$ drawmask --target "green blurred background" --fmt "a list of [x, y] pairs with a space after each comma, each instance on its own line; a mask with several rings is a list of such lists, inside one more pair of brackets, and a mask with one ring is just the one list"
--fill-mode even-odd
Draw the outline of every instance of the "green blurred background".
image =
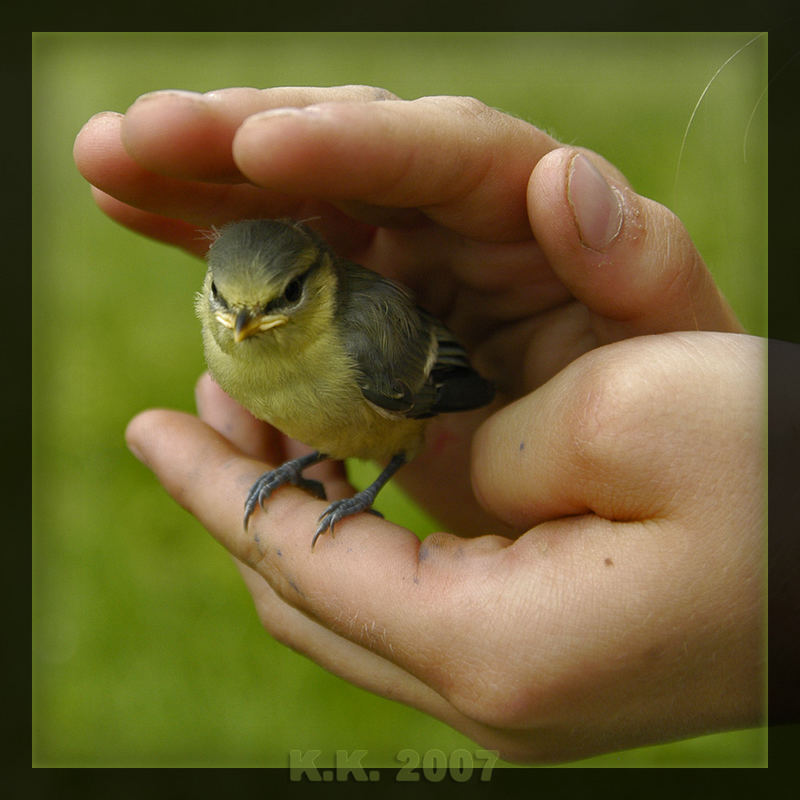
[[[678, 172], [679, 151], [692, 110], [715, 71], [754, 35], [736, 34], [84, 34], [42, 33], [33, 36], [33, 523], [33, 763], [44, 766], [286, 766], [289, 749], [321, 749], [320, 765], [329, 765], [336, 750], [367, 749], [364, 765], [394, 767], [399, 749], [475, 749], [473, 744], [435, 719], [356, 689], [273, 641], [263, 632], [233, 563], [197, 522], [173, 503], [123, 445], [124, 425], [138, 410], [155, 405], [193, 410], [193, 385], [204, 366], [192, 302], [204, 265], [179, 251], [138, 237], [102, 217], [71, 160], [72, 142], [82, 123], [99, 110], [124, 111], [139, 94], [166, 87], [201, 91], [230, 86], [373, 84], [408, 98], [429, 94], [466, 94], [539, 125], [563, 141], [596, 149], [622, 169], [638, 191], [671, 207], [680, 215], [748, 331], [766, 336], [766, 36], [732, 59], [709, 89], [689, 131]], [[751, 729], [584, 760], [575, 766], [753, 766], [766, 764], [766, 733]], [[436, 525], [389, 486], [378, 507], [423, 535]], [[354, 465], [357, 482], [374, 474], [370, 466]]]

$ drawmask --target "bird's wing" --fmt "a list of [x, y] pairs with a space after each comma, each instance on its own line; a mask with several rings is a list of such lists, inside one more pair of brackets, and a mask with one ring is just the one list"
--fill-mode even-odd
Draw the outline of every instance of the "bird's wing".
[[435, 399], [430, 408], [431, 414], [469, 410], [488, 404], [493, 399], [495, 392], [493, 384], [481, 376], [473, 367], [464, 348], [440, 321], [421, 311], [423, 318], [428, 318], [433, 331], [436, 348], [436, 356], [426, 380], [435, 390]]
[[346, 346], [356, 364], [361, 392], [368, 401], [386, 413], [400, 417], [423, 418], [446, 412], [472, 409], [489, 403], [495, 393], [493, 387], [472, 368], [465, 350], [441, 322], [415, 305], [407, 290], [390, 281], [376, 278], [374, 274], [348, 270], [347, 306], [342, 311], [346, 326]]

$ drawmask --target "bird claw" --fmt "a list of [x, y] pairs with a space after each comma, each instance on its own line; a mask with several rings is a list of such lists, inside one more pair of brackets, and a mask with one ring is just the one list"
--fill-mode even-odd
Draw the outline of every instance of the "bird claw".
[[369, 512], [383, 519], [383, 514], [371, 507], [372, 498], [364, 495], [364, 493], [358, 493], [352, 497], [338, 500], [330, 504], [323, 514], [318, 519], [318, 525], [312, 539], [312, 550], [319, 536], [329, 530], [332, 537], [334, 534], [334, 526], [339, 522], [347, 517], [363, 512]]
[[303, 465], [289, 461], [276, 469], [263, 473], [250, 488], [245, 504], [244, 526], [247, 530], [249, 519], [259, 504], [263, 510], [264, 505], [275, 489], [287, 484], [291, 484], [308, 491], [319, 499], [327, 499], [323, 484], [318, 481], [302, 477]]
[[[274, 490], [289, 483], [309, 491], [320, 499], [327, 499], [321, 482], [302, 478], [302, 470], [329, 457], [317, 450], [315, 452], [288, 461], [276, 469], [264, 473], [255, 482], [248, 493], [245, 506], [244, 526], [246, 530], [249, 519], [259, 504], [263, 506]], [[348, 516], [367, 511], [382, 517], [381, 513], [371, 508], [377, 493], [390, 477], [407, 461], [404, 453], [399, 453], [394, 456], [375, 481], [369, 486], [352, 497], [338, 500], [330, 504], [320, 517], [312, 541], [312, 549], [317, 540], [324, 532], [329, 530], [333, 536], [335, 525]]]

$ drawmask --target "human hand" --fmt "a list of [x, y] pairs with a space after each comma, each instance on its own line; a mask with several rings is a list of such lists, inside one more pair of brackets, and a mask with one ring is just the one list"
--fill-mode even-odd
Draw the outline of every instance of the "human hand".
[[[236, 558], [266, 629], [277, 639], [359, 686], [426, 711], [511, 761], [561, 761], [759, 723], [761, 714], [764, 341], [738, 334], [680, 333], [635, 338], [598, 348], [578, 358], [546, 384], [496, 413], [477, 431], [472, 462], [475, 490], [490, 514], [527, 533], [515, 539], [488, 534], [470, 540], [439, 532], [421, 542], [409, 531], [369, 515], [354, 517], [309, 552], [309, 534], [325, 504], [289, 487], [275, 494], [245, 534], [241, 525], [241, 501], [265, 462], [274, 465], [297, 453], [296, 445], [248, 414], [205, 376], [197, 386], [200, 419], [176, 411], [150, 410], [133, 419], [126, 434], [131, 447], [166, 487]], [[340, 469], [330, 463], [314, 467], [332, 499], [349, 493]]]
[[75, 159], [83, 175], [93, 184], [98, 205], [111, 217], [133, 229], [201, 255], [209, 244], [197, 230], [238, 218], [290, 216], [310, 220], [341, 254], [405, 283], [414, 290], [421, 304], [444, 320], [470, 350], [474, 365], [498, 385], [498, 401], [489, 409], [438, 418], [430, 425], [427, 449], [399, 474], [399, 481], [440, 520], [463, 535], [477, 535], [488, 528], [515, 534], [481, 509], [473, 496], [468, 467], [472, 434], [491, 412], [537, 388], [579, 355], [599, 345], [637, 335], [682, 329], [741, 330], [680, 222], [661, 205], [635, 194], [621, 174], [596, 154], [561, 145], [535, 127], [467, 98], [437, 97], [405, 102], [372, 87], [291, 88], [229, 89], [202, 95], [166, 92], [143, 96], [123, 115], [106, 113], [92, 118], [76, 139]]

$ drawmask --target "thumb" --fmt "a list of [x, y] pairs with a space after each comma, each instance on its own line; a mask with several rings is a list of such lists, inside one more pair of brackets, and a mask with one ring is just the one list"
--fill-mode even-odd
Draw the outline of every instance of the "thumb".
[[[757, 371], [759, 341], [750, 337], [704, 332], [686, 332], [632, 338], [595, 349], [577, 359], [537, 390], [498, 411], [481, 426], [473, 439], [472, 476], [475, 493], [486, 509], [517, 529], [528, 529], [545, 520], [590, 513], [609, 520], [628, 521], [660, 518], [706, 507], [696, 499], [701, 484], [711, 485], [716, 502], [734, 502], [733, 487], [742, 495], [743, 465], [752, 461], [752, 419], [760, 419], [757, 405], [762, 386]], [[723, 491], [708, 476], [729, 475]], [[730, 464], [740, 464], [736, 475], [730, 476]], [[731, 392], [737, 392], [737, 403], [731, 403]]]
[[597, 331], [602, 343], [637, 335], [677, 330], [710, 330], [739, 332], [743, 329], [720, 292], [683, 224], [673, 213], [660, 204], [636, 194], [614, 167], [593, 152], [563, 147], [545, 154], [532, 172], [527, 191], [529, 217], [533, 232], [556, 274], [576, 298], [594, 313]]

